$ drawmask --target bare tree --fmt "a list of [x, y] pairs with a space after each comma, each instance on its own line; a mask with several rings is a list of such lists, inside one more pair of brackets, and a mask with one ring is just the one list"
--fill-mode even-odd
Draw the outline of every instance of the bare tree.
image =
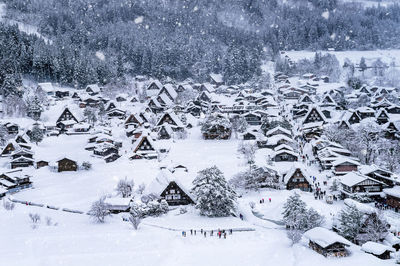
[[249, 164], [250, 170], [250, 172], [253, 164], [254, 164], [256, 149], [257, 151], [257, 147], [255, 143], [247, 142], [241, 142], [238, 147], [238, 152], [242, 154], [247, 164]]
[[102, 198], [97, 201], [93, 203], [88, 213], [96, 222], [103, 223], [105, 222], [105, 218], [110, 215], [110, 213], [105, 203], [104, 202], [104, 198]]
[[141, 221], [140, 217], [135, 215], [132, 212], [129, 217], [129, 221], [132, 225], [135, 230], [137, 230]]
[[123, 179], [119, 180], [116, 190], [120, 195], [124, 198], [130, 197], [132, 194], [134, 186], [134, 181], [132, 180], [127, 180], [126, 176], [125, 179]]

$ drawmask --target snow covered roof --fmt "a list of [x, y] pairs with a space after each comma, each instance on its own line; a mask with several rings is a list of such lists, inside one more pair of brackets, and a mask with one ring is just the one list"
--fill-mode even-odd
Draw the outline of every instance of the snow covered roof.
[[376, 209], [373, 207], [356, 201], [350, 198], [346, 198], [344, 201], [344, 204], [347, 206], [352, 206], [359, 210], [360, 211], [365, 214], [371, 214], [376, 212]]
[[392, 188], [388, 188], [383, 190], [386, 195], [389, 195], [400, 199], [400, 186], [396, 186]]
[[290, 130], [288, 130], [280, 126], [278, 126], [272, 129], [267, 131], [266, 134], [267, 136], [271, 135], [275, 132], [278, 131], [282, 131], [284, 133], [289, 135], [290, 137], [291, 133]]
[[268, 138], [267, 140], [267, 144], [270, 145], [276, 145], [280, 140], [284, 140], [288, 142], [293, 142], [293, 140], [285, 135], [279, 134], [278, 135], [274, 135]]
[[96, 84], [91, 84], [87, 85], [85, 90], [91, 89], [90, 90], [95, 93], [101, 92], [100, 91], [100, 87]]
[[52, 83], [38, 83], [38, 87], [40, 87], [43, 91], [48, 92], [54, 92], [55, 89]]
[[105, 204], [113, 206], [129, 206], [130, 203], [132, 199], [130, 198], [126, 198], [115, 197], [111, 198], [106, 198], [104, 201]]
[[325, 228], [320, 227], [316, 227], [304, 233], [304, 237], [317, 244], [323, 248], [325, 248], [335, 243], [340, 243], [350, 247], [351, 243], [350, 242], [341, 236], [332, 231]]
[[370, 253], [376, 255], [381, 255], [387, 251], [394, 252], [395, 252], [395, 249], [392, 248], [382, 244], [370, 241], [369, 241], [362, 245], [361, 250], [366, 251], [364, 252]]
[[[351, 187], [366, 180], [374, 180], [370, 178], [369, 177], [353, 171], [353, 172], [348, 173], [341, 177], [341, 183], [347, 186]], [[378, 182], [377, 180], [376, 182]]]
[[177, 93], [173, 85], [171, 84], [165, 84], [163, 88], [167, 91], [170, 96], [174, 99], [177, 97]]
[[210, 76], [212, 79], [213, 80], [217, 83], [223, 83], [223, 76], [220, 74], [211, 73]]
[[359, 166], [362, 165], [358, 162], [347, 157], [342, 157], [332, 163], [333, 166], [336, 166], [347, 163], [350, 164]]
[[189, 189], [186, 188], [183, 184], [183, 183], [187, 183], [189, 179], [189, 175], [187, 172], [183, 171], [176, 171], [173, 173], [169, 170], [165, 168], [161, 169], [160, 170], [160, 171], [156, 177], [146, 188], [146, 192], [149, 193], [153, 193], [157, 195], [160, 195], [169, 184], [170, 182], [174, 182], [193, 200], [194, 198]]
[[298, 163], [293, 163], [292, 167], [284, 174], [283, 179], [283, 181], [286, 185], [287, 183], [296, 171], [298, 168], [302, 174], [309, 184], [312, 184], [311, 176], [305, 168], [304, 165], [301, 164], [297, 162]]

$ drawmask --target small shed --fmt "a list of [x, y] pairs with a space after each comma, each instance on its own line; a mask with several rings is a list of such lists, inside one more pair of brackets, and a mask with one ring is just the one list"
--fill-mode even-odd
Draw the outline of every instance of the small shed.
[[58, 167], [57, 166], [58, 172], [69, 171], [77, 171], [78, 167], [77, 162], [73, 160], [69, 159], [65, 157], [57, 161]]
[[373, 255], [383, 260], [390, 259], [390, 253], [395, 252], [395, 249], [391, 247], [378, 243], [370, 241], [363, 244], [361, 249], [365, 252]]
[[344, 257], [348, 255], [346, 248], [352, 244], [349, 241], [334, 232], [322, 227], [316, 227], [304, 233], [304, 237], [308, 239], [310, 248], [326, 257]]

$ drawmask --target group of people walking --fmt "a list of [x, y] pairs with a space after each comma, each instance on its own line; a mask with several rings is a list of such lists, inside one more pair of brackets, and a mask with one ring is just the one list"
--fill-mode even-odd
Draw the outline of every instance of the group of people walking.
[[[233, 233], [233, 229], [226, 230], [224, 229], [219, 229], [217, 230], [212, 230], [208, 231], [210, 237], [214, 236], [214, 232], [215, 232], [217, 237], [221, 239], [223, 237], [225, 240], [228, 232], [231, 236]], [[207, 231], [202, 229], [201, 230], [191, 229], [190, 230], [190, 235], [193, 236], [193, 235], [195, 236], [198, 234], [204, 236], [206, 239], [207, 235]], [[187, 235], [186, 231], [182, 231], [182, 237], [186, 237]]]

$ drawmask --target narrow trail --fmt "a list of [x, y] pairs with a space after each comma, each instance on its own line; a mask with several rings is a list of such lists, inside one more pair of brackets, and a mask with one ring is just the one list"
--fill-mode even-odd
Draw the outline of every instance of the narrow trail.
[[38, 203], [31, 202], [29, 201], [25, 201], [9, 198], [8, 199], [8, 200], [14, 203], [16, 203], [29, 207], [40, 207], [56, 211], [60, 211], [77, 214], [87, 214], [88, 216], [88, 213], [78, 210], [71, 209], [67, 208], [58, 207], [50, 205]]

